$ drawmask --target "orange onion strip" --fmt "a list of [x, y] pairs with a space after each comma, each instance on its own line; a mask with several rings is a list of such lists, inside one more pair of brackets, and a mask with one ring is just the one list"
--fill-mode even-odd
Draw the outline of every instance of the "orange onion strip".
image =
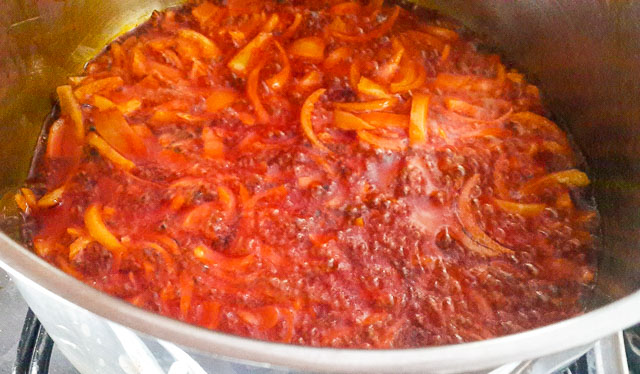
[[236, 92], [226, 89], [218, 89], [209, 95], [205, 102], [206, 106], [206, 111], [209, 113], [217, 113], [227, 108], [233, 104], [238, 99], [238, 95]]
[[315, 91], [310, 95], [307, 98], [302, 106], [301, 111], [301, 126], [303, 131], [305, 135], [309, 140], [313, 146], [324, 152], [330, 152], [328, 148], [323, 144], [319, 140], [313, 130], [312, 120], [312, 114], [316, 103], [325, 92], [327, 90], [322, 88]]
[[92, 132], [87, 135], [87, 143], [96, 149], [102, 156], [110, 161], [115, 165], [120, 168], [126, 171], [129, 171], [135, 168], [137, 166], [131, 160], [127, 159], [120, 154], [114, 149], [105, 141], [95, 133]]
[[85, 210], [84, 219], [85, 225], [90, 236], [96, 241], [115, 254], [121, 254], [125, 249], [122, 244], [106, 226], [102, 218], [102, 207], [99, 205], [93, 204]]
[[270, 119], [270, 115], [269, 114], [263, 105], [258, 93], [259, 79], [260, 73], [263, 67], [263, 63], [261, 63], [251, 71], [248, 77], [247, 82], [247, 95], [253, 106], [257, 119], [258, 123], [268, 123]]
[[280, 21], [279, 15], [277, 13], [273, 13], [265, 23], [263, 26], [262, 31], [265, 32], [272, 32], [278, 25]]
[[374, 129], [374, 127], [367, 123], [367, 122], [351, 113], [340, 110], [334, 110], [334, 124], [339, 128], [343, 130], [367, 130]]
[[274, 43], [280, 54], [282, 61], [282, 66], [281, 70], [270, 78], [266, 80], [266, 84], [273, 90], [277, 91], [280, 90], [287, 84], [291, 77], [291, 68], [288, 56], [287, 54], [279, 42], [275, 41]]
[[405, 52], [405, 49], [401, 42], [395, 37], [392, 41], [392, 47], [395, 52], [384, 65], [380, 67], [376, 74], [378, 78], [381, 82], [387, 83], [391, 81], [398, 70], [403, 56]]
[[44, 208], [51, 207], [59, 203], [65, 190], [65, 186], [64, 185], [60, 187], [48, 192], [37, 201], [37, 207]]
[[94, 126], [101, 137], [120, 153], [126, 155], [142, 155], [146, 154], [146, 149], [142, 139], [138, 135], [131, 127], [126, 120], [121, 112], [115, 108], [94, 113]]
[[369, 112], [382, 111], [391, 108], [397, 104], [398, 100], [396, 97], [392, 98], [365, 102], [334, 103], [335, 108], [352, 112]]
[[390, 89], [392, 93], [400, 93], [405, 92], [419, 88], [425, 84], [427, 76], [425, 68], [421, 64], [417, 62], [410, 62], [399, 70], [403, 74], [401, 80], [397, 82], [392, 82], [390, 85]]
[[336, 31], [332, 32], [333, 36], [340, 40], [348, 42], [364, 42], [381, 37], [390, 31], [399, 15], [400, 11], [400, 7], [395, 6], [393, 12], [389, 15], [387, 19], [380, 27], [369, 32], [364, 34], [358, 35], [351, 35]]
[[[473, 241], [482, 246], [487, 248], [491, 252], [479, 253], [484, 255], [493, 256], [503, 254], [511, 254], [513, 251], [501, 245], [486, 234], [480, 227], [474, 218], [473, 211], [471, 194], [473, 189], [480, 183], [480, 174], [475, 174], [465, 183], [460, 193], [458, 201], [458, 213], [459, 219], [465, 232]], [[472, 250], [475, 248], [467, 248]]]
[[295, 13], [294, 19], [292, 23], [283, 33], [280, 37], [281, 40], [285, 40], [288, 39], [294, 35], [297, 30], [303, 19], [303, 15], [299, 13]]
[[422, 93], [418, 93], [413, 96], [411, 107], [409, 130], [409, 137], [411, 145], [418, 145], [426, 142], [427, 134], [427, 121], [430, 96]]
[[343, 15], [347, 15], [358, 14], [362, 10], [362, 6], [357, 2], [351, 1], [340, 3], [333, 6], [329, 9], [330, 14], [339, 16]]
[[397, 128], [409, 128], [409, 116], [405, 115], [392, 113], [382, 112], [373, 112], [369, 113], [363, 113], [358, 116], [372, 126], [379, 128], [386, 128], [390, 127]]
[[272, 33], [261, 32], [246, 45], [231, 59], [227, 65], [232, 71], [239, 75], [243, 76], [247, 74], [250, 62], [253, 57], [257, 52], [261, 48], [272, 38]]
[[563, 140], [565, 139], [565, 136], [556, 124], [552, 121], [547, 118], [537, 114], [530, 112], [517, 112], [513, 113], [509, 116], [509, 120], [518, 123], [523, 126], [528, 130], [538, 130], [542, 131], [547, 132]]
[[319, 37], [312, 36], [298, 39], [292, 42], [289, 48], [289, 52], [295, 57], [317, 61], [324, 60], [324, 55], [325, 43], [323, 39]]
[[392, 97], [386, 90], [386, 89], [379, 84], [365, 77], [361, 77], [358, 83], [357, 88], [359, 93], [381, 99], [386, 99]]
[[203, 57], [209, 59], [215, 59], [221, 56], [221, 52], [217, 45], [210, 39], [204, 35], [193, 30], [187, 29], [182, 29], [178, 31], [179, 37], [185, 40], [192, 42], [198, 46], [201, 52]]
[[498, 199], [494, 199], [496, 205], [506, 212], [517, 214], [527, 217], [535, 216], [539, 214], [546, 208], [546, 204], [528, 203], [521, 203]]
[[254, 254], [250, 254], [240, 257], [230, 257], [203, 245], [198, 245], [193, 251], [194, 257], [200, 261], [212, 267], [218, 267], [227, 271], [231, 272], [245, 269], [249, 265], [253, 262], [255, 256]]
[[446, 62], [449, 56], [451, 51], [451, 47], [450, 44], [446, 44], [442, 51], [440, 61], [441, 64]]
[[352, 54], [352, 50], [348, 47], [340, 47], [329, 53], [323, 64], [326, 69], [330, 69], [336, 66], [343, 61], [347, 60]]
[[385, 137], [378, 136], [374, 134], [369, 131], [363, 130], [359, 130], [357, 133], [359, 139], [374, 146], [378, 148], [401, 152], [405, 151], [407, 147], [406, 139], [396, 139]]
[[426, 25], [423, 29], [430, 34], [431, 34], [447, 41], [452, 42], [456, 41], [460, 37], [456, 31], [446, 28], [433, 25]]
[[478, 117], [484, 110], [483, 108], [469, 103], [463, 100], [452, 98], [445, 98], [445, 106], [450, 110], [459, 114], [464, 115], [468, 117]]
[[354, 91], [356, 90], [361, 77], [361, 73], [360, 62], [359, 60], [355, 60], [351, 65], [350, 67], [349, 74], [349, 82], [351, 87]]
[[221, 138], [209, 127], [205, 127], [202, 132], [203, 148], [203, 154], [205, 158], [214, 159], [220, 159], [224, 157], [224, 144]]
[[59, 99], [61, 114], [69, 116], [74, 125], [74, 134], [77, 139], [84, 139], [84, 124], [82, 111], [73, 94], [71, 86], [66, 85], [60, 86], [56, 89]]
[[571, 187], [584, 187], [589, 185], [590, 181], [587, 175], [583, 172], [576, 169], [570, 169], [568, 170], [560, 171], [536, 178], [527, 182], [520, 189], [521, 194], [530, 194], [535, 193], [548, 186], [556, 184], [565, 185]]
[[122, 78], [118, 76], [114, 76], [116, 77], [111, 77], [100, 79], [79, 87], [74, 91], [74, 96], [79, 100], [85, 100], [95, 93], [108, 91], [112, 91], [122, 86], [124, 82]]

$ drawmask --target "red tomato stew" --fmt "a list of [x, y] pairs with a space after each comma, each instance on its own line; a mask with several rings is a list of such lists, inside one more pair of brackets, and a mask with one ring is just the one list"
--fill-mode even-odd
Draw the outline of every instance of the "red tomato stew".
[[594, 281], [597, 213], [584, 188], [589, 182], [564, 132], [545, 115], [538, 90], [514, 69], [506, 68], [498, 56], [479, 52], [477, 44], [456, 23], [433, 15], [419, 17], [404, 8], [371, 2], [255, 1], [228, 0], [224, 3], [200, 2], [153, 15], [147, 23], [114, 42], [79, 75], [57, 89], [60, 113], [48, 130], [33, 178], [14, 198], [26, 217], [31, 247], [41, 257], [83, 282], [143, 308], [211, 329], [259, 339], [305, 345], [362, 348], [405, 348], [473, 341], [518, 332], [562, 320], [583, 312], [582, 300]]

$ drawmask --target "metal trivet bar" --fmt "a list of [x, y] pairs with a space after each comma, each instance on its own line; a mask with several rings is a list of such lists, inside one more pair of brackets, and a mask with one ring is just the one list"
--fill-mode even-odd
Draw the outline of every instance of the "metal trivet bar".
[[54, 343], [31, 310], [29, 309], [26, 316], [17, 350], [16, 360], [12, 369], [12, 374], [45, 374], [49, 372], [49, 365]]

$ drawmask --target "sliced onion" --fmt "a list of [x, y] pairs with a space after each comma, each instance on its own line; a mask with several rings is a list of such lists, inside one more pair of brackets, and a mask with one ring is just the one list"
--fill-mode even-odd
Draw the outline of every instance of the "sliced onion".
[[280, 54], [282, 62], [282, 66], [281, 70], [270, 78], [266, 80], [266, 84], [273, 90], [278, 91], [285, 87], [289, 81], [291, 77], [291, 68], [288, 56], [284, 49], [278, 41], [275, 41], [274, 43]]
[[285, 40], [290, 38], [294, 35], [297, 30], [303, 19], [303, 15], [299, 13], [295, 13], [294, 19], [292, 23], [283, 33], [280, 37], [281, 40]]
[[337, 16], [346, 15], [353, 15], [357, 14], [362, 10], [362, 6], [357, 2], [351, 1], [340, 3], [333, 6], [329, 9], [329, 13], [333, 15], [339, 15]]
[[102, 111], [116, 107], [116, 104], [110, 100], [100, 95], [96, 94], [92, 96], [92, 100], [91, 105], [92, 105]]
[[21, 188], [20, 191], [23, 196], [25, 201], [28, 206], [32, 208], [36, 207], [37, 203], [37, 200], [32, 190], [28, 188]]
[[300, 79], [297, 85], [299, 89], [300, 87], [304, 91], [314, 89], [322, 84], [322, 76], [320, 72], [316, 70], [311, 70]]
[[510, 121], [520, 124], [528, 130], [539, 130], [550, 134], [557, 138], [564, 140], [566, 139], [566, 137], [555, 123], [549, 119], [540, 115], [530, 112], [517, 112], [511, 114], [509, 118]]
[[210, 39], [204, 35], [193, 30], [189, 29], [182, 29], [178, 31], [179, 37], [185, 40], [195, 43], [199, 48], [201, 52], [202, 57], [209, 59], [215, 59], [221, 56], [221, 52], [217, 45]]
[[442, 51], [446, 43], [445, 43], [439, 38], [432, 35], [428, 33], [417, 31], [412, 30], [410, 31], [406, 31], [401, 34], [405, 38], [419, 44], [419, 45], [432, 47], [438, 51]]
[[384, 35], [389, 31], [390, 31], [399, 15], [400, 11], [400, 7], [395, 6], [393, 11], [382, 25], [376, 29], [364, 34], [358, 35], [351, 35], [340, 32], [334, 31], [332, 33], [334, 37], [340, 40], [348, 42], [366, 42], [370, 40], [378, 38]]
[[129, 115], [134, 112], [141, 108], [142, 104], [142, 102], [136, 99], [131, 99], [124, 103], [116, 105], [119, 111], [126, 116]]
[[260, 49], [268, 42], [272, 39], [272, 33], [261, 32], [246, 45], [231, 59], [227, 65], [233, 72], [241, 76], [246, 76], [248, 73], [249, 65], [254, 55], [256, 55], [258, 50]]
[[446, 44], [443, 49], [441, 53], [440, 63], [442, 64], [446, 62], [449, 57], [451, 51], [451, 47], [450, 44]]
[[392, 82], [390, 85], [391, 92], [396, 93], [401, 93], [417, 89], [425, 84], [427, 76], [426, 71], [420, 63], [412, 61], [410, 61], [399, 69], [402, 76], [401, 80], [397, 82]]
[[454, 42], [460, 37], [456, 31], [450, 29], [437, 26], [433, 25], [426, 25], [423, 29], [430, 34], [434, 35], [449, 42]]
[[360, 62], [359, 60], [355, 60], [351, 65], [350, 67], [349, 76], [349, 82], [351, 87], [354, 91], [357, 90], [357, 87], [361, 77], [361, 73]]
[[348, 60], [351, 56], [353, 52], [351, 48], [347, 47], [339, 47], [330, 53], [325, 60], [323, 64], [326, 69], [330, 69], [334, 67], [343, 61]]
[[322, 151], [329, 153], [329, 149], [323, 144], [319, 140], [313, 130], [312, 120], [312, 114], [315, 107], [316, 102], [319, 101], [320, 97], [325, 93], [326, 89], [319, 89], [309, 95], [302, 106], [301, 111], [301, 126], [304, 134], [309, 140], [313, 146]]
[[409, 127], [409, 137], [411, 145], [416, 145], [425, 144], [427, 137], [427, 122], [429, 106], [430, 96], [426, 94], [416, 93], [412, 99]]
[[94, 113], [94, 125], [98, 133], [106, 141], [121, 154], [128, 155], [136, 155], [138, 156], [146, 154], [146, 149], [143, 140], [135, 133], [122, 114], [118, 109], [114, 108], [104, 111]]
[[220, 8], [212, 3], [208, 2], [205, 2], [192, 9], [192, 14], [200, 24], [202, 26], [204, 25], [216, 15], [220, 9]]
[[92, 132], [87, 135], [87, 140], [88, 144], [95, 148], [101, 155], [110, 161], [116, 166], [124, 170], [125, 171], [129, 171], [135, 168], [137, 166], [132, 161], [124, 157], [120, 154], [114, 149], [105, 141], [96, 134]]
[[204, 157], [212, 159], [220, 159], [224, 157], [224, 144], [221, 138], [217, 136], [211, 128], [205, 127], [202, 132], [203, 148], [203, 153]]
[[495, 203], [499, 207], [503, 210], [508, 212], [521, 215], [527, 217], [535, 216], [539, 214], [546, 208], [546, 204], [526, 203], [521, 203], [498, 199], [494, 199]]
[[47, 139], [46, 157], [51, 158], [67, 158], [79, 160], [82, 152], [82, 141], [76, 137], [76, 127], [70, 119], [66, 118], [60, 118], [51, 125]]
[[501, 91], [502, 84], [492, 79], [468, 75], [457, 75], [446, 73], [439, 73], [433, 84], [434, 88], [438, 88], [444, 90], [461, 90], [461, 89], [488, 94], [495, 94]]
[[369, 112], [382, 111], [391, 108], [397, 104], [398, 99], [394, 97], [394, 98], [364, 102], [335, 103], [334, 104], [335, 108], [353, 112]]
[[121, 243], [106, 226], [102, 218], [102, 206], [94, 204], [86, 209], [84, 216], [84, 222], [89, 234], [94, 240], [102, 245], [116, 255], [122, 253], [125, 249]]
[[64, 85], [65, 86], [60, 86], [56, 89], [59, 99], [61, 113], [67, 116], [71, 119], [74, 126], [74, 134], [77, 139], [83, 139], [85, 130], [84, 127], [84, 123], [82, 111], [79, 104], [73, 94], [72, 86]]
[[89, 245], [93, 242], [93, 239], [83, 235], [76, 238], [69, 246], [69, 252], [68, 257], [70, 261], [73, 261], [75, 257]]
[[325, 43], [323, 39], [319, 37], [312, 36], [299, 39], [293, 41], [289, 47], [289, 53], [296, 57], [310, 60], [319, 61], [324, 59], [324, 55]]
[[333, 114], [334, 114], [334, 122], [335, 126], [343, 130], [368, 130], [375, 128], [369, 124], [364, 120], [348, 112], [343, 111], [339, 110], [335, 110]]
[[143, 51], [142, 50], [142, 45], [138, 43], [133, 49], [131, 56], [131, 67], [132, 71], [136, 77], [143, 77], [148, 75], [147, 60]]
[[550, 185], [558, 184], [573, 187], [584, 187], [589, 185], [590, 181], [587, 175], [583, 172], [576, 169], [570, 169], [568, 170], [560, 171], [536, 178], [527, 182], [520, 189], [521, 194], [533, 194]]
[[276, 29], [279, 24], [280, 20], [279, 16], [277, 13], [273, 13], [265, 23], [263, 26], [262, 31], [265, 32], [269, 33]]
[[180, 302], [179, 303], [182, 320], [187, 320], [189, 311], [191, 308], [194, 286], [194, 280], [192, 276], [187, 275], [187, 273], [183, 272], [180, 277], [179, 280]]
[[445, 98], [445, 106], [450, 110], [457, 113], [470, 117], [477, 117], [486, 110], [484, 108], [471, 104], [463, 100], [452, 98]]
[[263, 105], [258, 92], [260, 73], [264, 64], [261, 63], [252, 70], [249, 75], [247, 81], [246, 85], [246, 89], [247, 95], [253, 106], [256, 116], [258, 123], [268, 123], [270, 119], [270, 115], [269, 114]]
[[382, 128], [394, 127], [395, 128], [409, 128], [409, 116], [405, 115], [392, 113], [382, 112], [372, 112], [370, 113], [363, 113], [358, 116], [371, 125], [375, 127]]
[[51, 207], [57, 205], [60, 201], [65, 190], [65, 185], [48, 192], [37, 201], [37, 206], [41, 208], [46, 208]]
[[475, 174], [466, 182], [461, 191], [458, 201], [458, 216], [464, 230], [471, 240], [481, 246], [488, 250], [479, 252], [476, 246], [466, 247], [471, 250], [478, 251], [478, 254], [489, 256], [494, 256], [502, 254], [511, 254], [513, 251], [501, 245], [486, 234], [479, 226], [474, 217], [472, 205], [471, 192], [480, 182], [480, 174]]
[[395, 37], [392, 41], [392, 45], [394, 53], [378, 70], [376, 74], [377, 77], [381, 82], [388, 83], [392, 80], [396, 73], [399, 69], [401, 60], [405, 53], [405, 49], [401, 42]]
[[210, 94], [206, 101], [206, 108], [207, 112], [212, 113], [217, 113], [227, 108], [236, 101], [238, 100], [239, 96], [235, 91], [224, 89], [219, 89]]
[[378, 136], [374, 134], [369, 131], [363, 130], [359, 130], [357, 133], [359, 139], [378, 148], [401, 152], [405, 151], [407, 148], [407, 144], [406, 139], [397, 139], [385, 137]]
[[386, 89], [379, 84], [365, 77], [361, 77], [358, 83], [357, 88], [358, 92], [364, 95], [367, 95], [376, 98], [383, 99], [387, 99], [393, 96], [387, 92]]
[[112, 91], [121, 87], [124, 83], [123, 79], [118, 76], [110, 77], [97, 80], [79, 87], [74, 91], [74, 96], [79, 100], [84, 100], [88, 99], [92, 95], [101, 92], [107, 92]]

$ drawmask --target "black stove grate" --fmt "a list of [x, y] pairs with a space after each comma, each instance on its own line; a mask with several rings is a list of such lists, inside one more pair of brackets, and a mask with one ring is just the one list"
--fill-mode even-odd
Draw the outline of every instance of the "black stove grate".
[[45, 374], [49, 372], [49, 365], [54, 343], [31, 310], [29, 309], [26, 316], [17, 350], [16, 360], [12, 370], [12, 374]]
[[[49, 367], [54, 344], [53, 340], [49, 336], [46, 331], [32, 311], [29, 309], [26, 316], [17, 350], [16, 360], [13, 367], [12, 374], [45, 374], [49, 373]], [[624, 337], [628, 360], [629, 369], [631, 374], [640, 374], [640, 325], [625, 331]], [[589, 354], [585, 354], [567, 367], [552, 374], [598, 374], [591, 363]]]

